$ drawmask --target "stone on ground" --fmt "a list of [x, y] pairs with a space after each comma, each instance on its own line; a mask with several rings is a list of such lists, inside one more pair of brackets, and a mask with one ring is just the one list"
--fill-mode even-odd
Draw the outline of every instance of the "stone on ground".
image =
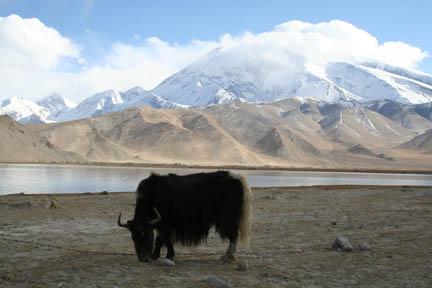
[[230, 288], [230, 286], [224, 281], [212, 275], [210, 275], [203, 279], [203, 280], [209, 287], [214, 288]]
[[361, 243], [359, 246], [359, 250], [362, 251], [370, 251], [371, 249], [370, 245], [368, 243], [364, 242], [365, 243]]
[[349, 252], [353, 251], [353, 248], [348, 238], [349, 237], [341, 236], [337, 236], [333, 244], [333, 249], [335, 249], [337, 251]]
[[169, 267], [173, 267], [175, 266], [175, 262], [169, 259], [165, 258], [160, 258], [156, 261], [158, 265], [163, 266]]

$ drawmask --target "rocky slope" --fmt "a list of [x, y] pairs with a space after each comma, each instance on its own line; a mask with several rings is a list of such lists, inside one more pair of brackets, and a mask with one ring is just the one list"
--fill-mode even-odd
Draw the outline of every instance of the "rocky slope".
[[31, 127], [25, 126], [15, 121], [8, 116], [0, 116], [0, 161], [5, 162], [36, 162], [41, 161], [45, 162], [54, 161], [59, 162], [66, 161], [70, 162], [77, 161], [84, 161], [85, 159], [72, 152], [60, 149], [47, 139], [36, 132]]
[[432, 155], [432, 129], [431, 129], [420, 134], [400, 146], [401, 148], [406, 149], [423, 152], [423, 153]]
[[[168, 109], [155, 109], [144, 106], [72, 121], [37, 125], [22, 125], [7, 117], [3, 117], [2, 129], [4, 137], [0, 137], [0, 143], [4, 149], [0, 161], [31, 161], [41, 159], [57, 161], [74, 160], [96, 162], [175, 163], [210, 165], [274, 165], [304, 167], [345, 167], [430, 168], [430, 134], [432, 122], [418, 113], [416, 109], [392, 109], [397, 106], [394, 102], [348, 105], [344, 103], [328, 103], [312, 98], [301, 98], [297, 97], [263, 104], [254, 104], [238, 101], [204, 107]], [[27, 151], [40, 150], [44, 156], [33, 157], [31, 152], [21, 153], [23, 149]], [[19, 145], [10, 141], [17, 135], [23, 138]], [[25, 131], [26, 137], [20, 135], [19, 130]]]
[[294, 98], [261, 105], [245, 103], [239, 101], [202, 108], [184, 109], [154, 109], [147, 107], [126, 109], [120, 112], [105, 114], [88, 119], [34, 126], [40, 136], [45, 137], [59, 149], [75, 153], [88, 161], [154, 163], [176, 163], [210, 165], [269, 165], [323, 167], [391, 167], [395, 168], [412, 167], [430, 167], [430, 158], [421, 156], [423, 151], [403, 148], [402, 144], [409, 141], [419, 133], [414, 130], [403, 127], [400, 123], [362, 106], [353, 107], [336, 104], [326, 104], [311, 98], [294, 99]]

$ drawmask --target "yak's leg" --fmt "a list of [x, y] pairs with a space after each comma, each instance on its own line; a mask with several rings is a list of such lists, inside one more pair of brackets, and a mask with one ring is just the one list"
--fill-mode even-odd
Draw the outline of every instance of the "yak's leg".
[[155, 241], [155, 245], [152, 257], [152, 259], [156, 260], [157, 259], [160, 257], [161, 250], [163, 243], [163, 241], [161, 237], [159, 236], [157, 236]]
[[175, 254], [173, 245], [170, 239], [167, 239], [165, 242], [165, 244], [167, 248], [167, 253], [166, 258], [167, 258], [174, 261]]
[[222, 256], [221, 259], [224, 264], [227, 263], [231, 263], [236, 261], [237, 259], [236, 255], [237, 253], [237, 239], [233, 240], [230, 240], [230, 242], [227, 250], [225, 255]]

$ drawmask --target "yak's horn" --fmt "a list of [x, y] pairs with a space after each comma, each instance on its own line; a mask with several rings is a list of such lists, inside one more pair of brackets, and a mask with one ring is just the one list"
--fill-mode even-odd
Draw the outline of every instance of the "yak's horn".
[[121, 223], [121, 212], [118, 217], [118, 223], [117, 221], [118, 226], [125, 228], [129, 228], [129, 226], [130, 225]]
[[161, 216], [159, 212], [156, 208], [157, 207], [153, 207], [153, 209], [156, 215], [156, 218], [155, 219], [150, 221], [151, 226], [152, 225], [155, 225], [159, 223], [160, 223], [161, 219]]

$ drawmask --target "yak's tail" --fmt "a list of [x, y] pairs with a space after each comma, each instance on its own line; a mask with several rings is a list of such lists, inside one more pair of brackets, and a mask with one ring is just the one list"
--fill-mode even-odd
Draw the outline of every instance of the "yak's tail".
[[253, 202], [253, 197], [249, 186], [246, 179], [243, 175], [237, 174], [232, 174], [232, 176], [240, 180], [242, 184], [243, 190], [243, 195], [242, 212], [239, 225], [239, 230], [240, 234], [239, 237], [240, 243], [246, 246], [244, 247], [249, 247], [251, 232], [252, 216], [253, 210], [252, 206]]

